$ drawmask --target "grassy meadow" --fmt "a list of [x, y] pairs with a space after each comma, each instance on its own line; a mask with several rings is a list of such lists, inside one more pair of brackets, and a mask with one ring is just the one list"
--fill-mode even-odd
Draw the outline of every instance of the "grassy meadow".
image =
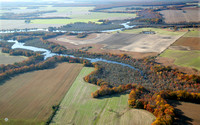
[[160, 55], [162, 57], [166, 57], [175, 59], [174, 63], [175, 65], [179, 65], [181, 66], [194, 68], [198, 70], [200, 70], [200, 51], [191, 50], [191, 51], [175, 50], [168, 49], [164, 51], [165, 52]]
[[103, 98], [95, 99], [91, 97], [91, 92], [93, 92], [98, 89], [98, 86], [87, 83], [82, 78], [94, 70], [94, 68], [88, 68], [84, 67], [65, 96], [60, 105], [60, 109], [58, 111], [51, 124], [52, 125], [74, 124], [89, 125], [106, 125], [104, 124], [111, 125], [117, 124], [122, 125], [126, 125], [130, 124], [138, 125], [151, 124], [155, 118], [151, 113], [144, 110], [133, 109], [129, 109], [127, 101], [128, 101], [128, 94], [120, 95], [115, 95]]
[[1, 47], [0, 49], [0, 64], [12, 64], [16, 62], [20, 62], [26, 59], [27, 59], [27, 57], [21, 56], [10, 56], [9, 54], [3, 53], [1, 51]]
[[200, 31], [196, 30], [195, 31], [191, 31], [184, 35], [184, 37], [200, 37]]

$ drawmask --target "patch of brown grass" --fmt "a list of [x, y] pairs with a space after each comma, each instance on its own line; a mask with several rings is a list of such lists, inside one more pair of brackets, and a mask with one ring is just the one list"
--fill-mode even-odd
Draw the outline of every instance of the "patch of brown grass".
[[192, 50], [200, 50], [200, 38], [198, 37], [181, 37], [181, 38], [176, 41], [176, 42], [171, 45], [174, 46], [184, 46], [188, 47]]

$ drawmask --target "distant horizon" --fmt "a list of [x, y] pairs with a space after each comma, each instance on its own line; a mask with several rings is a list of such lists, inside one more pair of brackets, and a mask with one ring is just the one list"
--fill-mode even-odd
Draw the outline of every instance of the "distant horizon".
[[[93, 2], [93, 0], [67, 0], [69, 1], [61, 0], [39, 0], [41, 1], [33, 0], [0, 0], [0, 2], [37, 2], [35, 3], [44, 2], [56, 2], [60, 3], [60, 2], [65, 3], [69, 3], [84, 2]], [[146, 1], [150, 2], [157, 1], [166, 1], [164, 0], [150, 0], [152, 1], [146, 0], [124, 0], [123, 3], [124, 1], [137, 2]], [[108, 2], [123, 2], [121, 0], [100, 0], [98, 1]], [[170, 1], [191, 1], [189, 0], [167, 0]]]

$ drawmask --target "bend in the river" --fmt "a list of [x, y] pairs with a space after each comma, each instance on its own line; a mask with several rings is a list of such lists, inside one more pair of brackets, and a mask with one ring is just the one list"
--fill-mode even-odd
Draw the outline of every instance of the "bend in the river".
[[[31, 46], [24, 46], [24, 43], [21, 43], [16, 40], [8, 40], [8, 42], [14, 42], [13, 46], [10, 48], [15, 49], [24, 49], [31, 50], [35, 52], [37, 51], [44, 52], [44, 54], [43, 52], [44, 58], [45, 60], [50, 57], [52, 57], [56, 55], [63, 56], [76, 57], [72, 55], [60, 54], [52, 53], [52, 52], [46, 49], [42, 48], [35, 47]], [[117, 64], [128, 67], [135, 70], [140, 71], [141, 75], [143, 75], [143, 72], [140, 70], [128, 64], [127, 64], [120, 62], [113, 61], [100, 58], [93, 58], [81, 57], [77, 57], [75, 58], [80, 58], [84, 59], [89, 60], [92, 62], [97, 62], [99, 61], [108, 63]]]

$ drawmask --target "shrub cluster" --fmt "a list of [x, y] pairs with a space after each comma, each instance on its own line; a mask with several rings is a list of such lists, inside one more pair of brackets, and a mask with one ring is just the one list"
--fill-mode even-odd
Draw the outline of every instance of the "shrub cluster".
[[160, 92], [158, 93], [160, 94], [162, 98], [167, 99], [174, 100], [178, 100], [187, 102], [191, 102], [200, 104], [200, 93], [188, 92], [185, 90], [172, 91], [168, 90], [163, 90]]
[[111, 88], [106, 85], [102, 85], [100, 89], [92, 93], [91, 94], [93, 98], [96, 98], [101, 97], [107, 95], [115, 94], [124, 92], [133, 88], [134, 86], [135, 88], [135, 85], [129, 84], [125, 85], [120, 85], [117, 87], [115, 87]]
[[143, 109], [144, 109], [152, 113], [156, 116], [156, 120], [151, 124], [154, 125], [171, 125], [173, 121], [174, 113], [174, 108], [168, 104], [167, 104], [166, 100], [165, 100], [158, 94], [154, 94], [152, 97], [150, 93], [149, 95], [148, 92], [144, 87], [140, 86], [139, 86], [135, 88], [130, 92], [129, 97], [128, 104], [132, 107]]

